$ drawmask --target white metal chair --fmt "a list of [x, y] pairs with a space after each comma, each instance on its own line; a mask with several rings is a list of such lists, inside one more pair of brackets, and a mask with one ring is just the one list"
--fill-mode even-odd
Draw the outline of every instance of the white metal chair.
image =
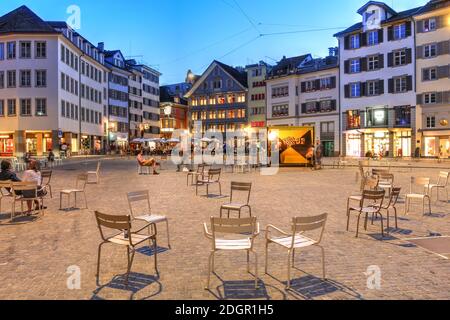
[[0, 214], [2, 211], [2, 201], [5, 199], [14, 199], [14, 197], [12, 191], [12, 182], [10, 181], [0, 181]]
[[[265, 273], [268, 274], [268, 252], [269, 244], [276, 244], [288, 250], [287, 290], [290, 288], [291, 276], [291, 265], [294, 266], [295, 260], [295, 253], [296, 249], [303, 249], [312, 246], [316, 246], [320, 248], [322, 253], [322, 264], [323, 278], [326, 279], [325, 262], [325, 253], [324, 249], [320, 244], [322, 240], [328, 214], [327, 213], [316, 216], [310, 217], [296, 217], [292, 219], [291, 229], [291, 233], [288, 233], [272, 225], [268, 225], [266, 231], [266, 243], [265, 252], [266, 256], [265, 267]], [[317, 239], [314, 239], [305, 235], [306, 232], [315, 230], [320, 230], [320, 233]], [[281, 235], [276, 237], [272, 236], [272, 230]]]
[[50, 194], [50, 197], [53, 198], [52, 193], [51, 181], [52, 175], [52, 170], [42, 170], [41, 175], [42, 180], [41, 185], [49, 190]]
[[206, 166], [205, 164], [200, 164], [197, 166], [197, 170], [194, 172], [188, 172], [187, 175], [187, 186], [189, 186], [189, 177], [191, 177], [191, 185], [194, 185], [194, 177], [197, 184], [198, 179], [203, 177], [204, 175], [205, 170]]
[[198, 187], [201, 186], [205, 185], [206, 187], [207, 196], [209, 196], [209, 186], [214, 184], [218, 184], [219, 186], [219, 194], [222, 195], [221, 190], [221, 183], [220, 181], [222, 169], [218, 168], [220, 169], [209, 169], [207, 174], [201, 178], [197, 179], [196, 188], [196, 195], [198, 195]]
[[439, 175], [438, 180], [436, 184], [430, 184], [427, 186], [428, 190], [428, 195], [429, 193], [431, 200], [433, 197], [433, 192], [436, 188], [437, 194], [437, 201], [440, 201], [439, 196], [440, 190], [442, 190], [446, 192], [446, 202], [447, 204], [449, 200], [448, 189], [448, 185], [450, 174], [450, 172], [440, 172]]
[[[347, 231], [349, 231], [350, 215], [354, 211], [358, 214], [357, 223], [356, 237], [360, 236], [359, 235], [359, 228], [361, 215], [365, 214], [365, 222], [364, 227], [366, 231], [367, 229], [368, 215], [370, 214], [378, 216], [383, 205], [385, 194], [385, 190], [364, 190], [362, 196], [362, 200], [358, 206], [350, 206], [347, 211]], [[382, 236], [384, 236], [383, 220], [381, 219]]]
[[88, 180], [88, 184], [89, 183], [98, 184], [99, 182], [99, 174], [101, 166], [101, 161], [98, 161], [96, 171], [88, 171], [87, 173], [89, 178], [90, 175], [95, 175], [96, 178], [95, 183], [93, 182], [89, 182]]
[[[251, 206], [249, 205], [250, 197], [251, 193], [252, 183], [235, 182], [231, 182], [231, 187], [230, 202], [222, 205], [220, 209], [220, 216], [222, 219], [223, 211], [227, 211], [228, 217], [229, 219], [230, 215], [230, 211], [237, 211], [239, 215], [239, 218], [241, 218], [241, 212], [243, 208], [248, 208], [250, 218], [252, 215]], [[244, 203], [233, 201], [233, 194], [238, 191], [247, 193], [246, 202]]]
[[[134, 220], [144, 221], [148, 223], [152, 223], [157, 224], [157, 223], [166, 222], [166, 227], [168, 246], [170, 250], [171, 247], [170, 243], [169, 226], [169, 222], [167, 217], [162, 215], [155, 215], [151, 213], [151, 208], [149, 191], [139, 191], [135, 192], [131, 192], [127, 194], [127, 197], [131, 215]], [[140, 202], [146, 202], [146, 207], [143, 215], [136, 215], [136, 209], [133, 209], [133, 205]]]
[[[108, 215], [96, 211], [95, 214], [100, 234], [103, 241], [99, 244], [98, 251], [97, 269], [96, 276], [97, 284], [99, 284], [101, 249], [104, 244], [110, 243], [127, 247], [127, 256], [128, 260], [127, 271], [125, 282], [128, 286], [128, 280], [137, 246], [148, 240], [150, 245], [153, 246], [155, 270], [158, 275], [157, 260], [157, 242], [156, 237], [157, 231], [153, 224], [149, 224], [134, 232], [131, 232], [132, 227], [131, 222], [131, 217], [127, 215]], [[117, 233], [111, 236], [105, 236], [103, 229], [104, 228], [115, 230]], [[144, 229], [148, 229], [149, 235], [140, 234]]]
[[[24, 212], [24, 205], [23, 207], [24, 202], [33, 201], [32, 209], [34, 215], [36, 212], [36, 208], [34, 204], [36, 201], [39, 206], [39, 213], [43, 214], [44, 201], [43, 197], [38, 197], [38, 185], [34, 182], [12, 182], [11, 187], [12, 185], [12, 191], [13, 199], [11, 215], [11, 221], [15, 220], [16, 212], [16, 204], [18, 201], [21, 205], [21, 209], [22, 215]], [[29, 194], [29, 196], [23, 197], [25, 192]]]
[[[257, 221], [256, 217], [237, 219], [224, 219], [211, 217], [211, 232], [209, 231], [206, 223], [204, 223], [204, 234], [211, 242], [211, 247], [208, 265], [208, 270], [207, 285], [205, 289], [209, 290], [210, 284], [210, 277], [212, 272], [215, 272], [215, 262], [214, 264], [215, 253], [219, 251], [247, 251], [247, 272], [250, 272], [250, 253], [255, 254], [255, 288], [258, 288], [258, 262], [257, 255], [253, 248], [255, 238], [260, 234], [259, 224]], [[231, 240], [230, 237], [234, 237]]]
[[70, 206], [70, 203], [71, 195], [74, 195], [75, 198], [74, 207], [76, 207], [77, 197], [77, 193], [82, 193], [84, 197], [85, 203], [85, 208], [88, 209], [87, 199], [85, 190], [88, 179], [88, 175], [86, 174], [81, 174], [77, 176], [76, 181], [75, 188], [73, 189], [64, 189], [60, 191], [60, 210], [62, 210], [62, 201], [63, 195], [66, 195], [68, 199], [68, 206]]
[[[409, 212], [412, 200], [422, 200], [423, 215], [425, 215], [425, 200], [428, 200], [429, 208], [429, 212], [431, 216], [431, 199], [428, 193], [429, 192], [430, 178], [426, 178], [420, 177], [419, 178], [411, 177], [410, 188], [410, 193], [406, 195], [405, 214], [406, 216]], [[421, 189], [421, 191], [417, 190]]]
[[387, 191], [386, 194], [389, 197], [394, 187], [394, 175], [389, 173], [382, 173], [378, 175], [379, 177], [379, 179], [378, 188]]

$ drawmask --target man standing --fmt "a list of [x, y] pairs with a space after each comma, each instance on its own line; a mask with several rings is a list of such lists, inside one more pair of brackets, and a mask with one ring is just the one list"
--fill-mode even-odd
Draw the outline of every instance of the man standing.
[[320, 171], [322, 163], [323, 149], [322, 145], [319, 140], [317, 143], [317, 145], [315, 151], [315, 169]]

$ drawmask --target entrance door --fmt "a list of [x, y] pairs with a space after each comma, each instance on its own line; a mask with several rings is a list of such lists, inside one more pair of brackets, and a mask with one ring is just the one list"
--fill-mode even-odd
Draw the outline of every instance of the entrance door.
[[447, 139], [442, 139], [441, 137], [440, 142], [440, 157], [443, 158], [448, 158], [450, 154], [450, 141], [447, 137]]
[[334, 142], [332, 141], [324, 141], [323, 144], [324, 153], [324, 157], [333, 157], [334, 155]]

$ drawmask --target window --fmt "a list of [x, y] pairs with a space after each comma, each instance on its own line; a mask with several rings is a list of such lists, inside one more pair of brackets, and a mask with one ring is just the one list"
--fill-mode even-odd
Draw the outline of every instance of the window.
[[436, 93], [425, 93], [424, 96], [424, 103], [427, 104], [435, 104], [436, 102]]
[[65, 101], [63, 100], [61, 100], [61, 116], [64, 117], [66, 116], [66, 110]]
[[388, 122], [388, 113], [387, 109], [383, 108], [367, 108], [366, 113], [366, 126], [368, 127], [387, 126]]
[[331, 78], [329, 77], [325, 78], [320, 79], [320, 86], [321, 90], [326, 89], [330, 89], [331, 87]]
[[350, 97], [354, 98], [355, 97], [360, 97], [361, 95], [361, 87], [360, 83], [353, 83], [351, 84], [350, 85]]
[[289, 95], [289, 90], [288, 86], [286, 86], [282, 87], [272, 88], [272, 98], [285, 97]]
[[23, 87], [30, 87], [31, 85], [31, 71], [29, 70], [21, 70], [20, 73], [20, 86]]
[[350, 110], [352, 111], [347, 111], [347, 128], [350, 129], [356, 129], [360, 128], [360, 111], [358, 110]]
[[46, 70], [36, 70], [36, 87], [46, 87], [46, 74], [47, 76]]
[[311, 113], [315, 113], [319, 110], [317, 110], [317, 105], [315, 101], [310, 101], [312, 102], [307, 102], [305, 105], [304, 113], [308, 113], [307, 114]]
[[368, 70], [371, 71], [378, 70], [379, 68], [379, 57], [378, 55], [376, 56], [372, 56], [368, 57]]
[[423, 21], [423, 30], [424, 32], [428, 32], [436, 30], [436, 20], [435, 18], [431, 18]]
[[16, 114], [16, 100], [14, 99], [8, 99], [8, 116], [15, 116]]
[[4, 71], [0, 71], [0, 89], [3, 89], [4, 87], [4, 83], [5, 79], [4, 81], [5, 76], [4, 75]]
[[437, 80], [437, 69], [438, 68], [435, 67], [431, 68], [423, 69], [423, 81], [428, 81]]
[[335, 103], [335, 101], [333, 100], [322, 100], [324, 101], [320, 101], [320, 112], [331, 112], [336, 110]]
[[394, 55], [394, 65], [397, 66], [405, 65], [406, 63], [406, 50], [398, 50], [393, 53]]
[[46, 58], [46, 52], [47, 54], [46, 46], [46, 42], [38, 41], [39, 42], [35, 42], [35, 57], [38, 58]]
[[397, 106], [399, 107], [394, 107], [395, 115], [395, 126], [400, 127], [409, 127], [411, 124], [411, 107], [409, 106]]
[[437, 45], [435, 44], [424, 45], [424, 57], [427, 58], [435, 57], [437, 53]]
[[321, 125], [321, 133], [324, 134], [329, 133], [327, 134], [334, 133], [334, 122], [322, 122]]
[[7, 71], [7, 84], [8, 88], [11, 88], [16, 87], [16, 71], [14, 70], [11, 70]]
[[20, 112], [21, 116], [31, 116], [31, 99], [20, 99]]
[[216, 80], [214, 80], [213, 83], [213, 89], [221, 89], [222, 87], [222, 80], [218, 79]]
[[46, 116], [47, 114], [47, 108], [46, 99], [41, 98], [37, 98], [36, 101], [36, 116]]
[[400, 77], [398, 78], [394, 78], [394, 91], [395, 93], [406, 92], [407, 90], [407, 78], [405, 77]]
[[361, 71], [360, 64], [360, 59], [354, 59], [350, 60], [350, 72], [353, 73], [359, 73]]
[[5, 45], [4, 43], [0, 43], [0, 60], [4, 60], [5, 58]]
[[360, 38], [359, 34], [355, 34], [350, 36], [350, 48], [352, 49], [356, 49], [360, 48]]
[[64, 62], [65, 62], [65, 49], [64, 45], [61, 45], [61, 61]]
[[405, 23], [401, 23], [403, 24], [395, 25], [393, 31], [394, 29], [394, 39], [398, 40], [401, 39], [406, 38], [406, 25]]
[[306, 81], [305, 84], [305, 92], [310, 92], [315, 90], [315, 81]]
[[16, 57], [16, 42], [8, 42], [7, 45], [7, 59], [15, 59]]
[[368, 96], [372, 96], [379, 95], [379, 81], [368, 81], [367, 84], [367, 94]]
[[435, 128], [436, 126], [436, 120], [435, 116], [427, 116], [426, 119], [426, 127], [429, 128]]
[[24, 59], [28, 59], [31, 58], [31, 42], [27, 41], [22, 41], [24, 42], [20, 42], [20, 58]]
[[368, 32], [367, 36], [368, 42], [367, 40], [369, 46], [377, 45], [379, 42], [378, 34], [379, 36], [378, 30], [373, 30]]
[[272, 107], [272, 117], [280, 117], [289, 116], [289, 106], [287, 105], [277, 105]]
[[5, 100], [0, 100], [0, 117], [4, 117], [5, 116], [4, 101]]

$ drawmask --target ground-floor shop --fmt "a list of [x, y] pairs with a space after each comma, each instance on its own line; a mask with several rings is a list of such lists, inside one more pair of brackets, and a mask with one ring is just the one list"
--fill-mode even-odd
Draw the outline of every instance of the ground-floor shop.
[[450, 158], [450, 133], [449, 129], [444, 131], [426, 131], [422, 132], [422, 139], [421, 154], [423, 157], [438, 158]]
[[344, 133], [343, 138], [345, 149], [345, 155], [351, 157], [379, 157], [383, 158], [390, 157], [398, 158], [405, 157], [411, 157], [413, 154], [413, 129], [389, 129], [365, 130], [354, 130]]

